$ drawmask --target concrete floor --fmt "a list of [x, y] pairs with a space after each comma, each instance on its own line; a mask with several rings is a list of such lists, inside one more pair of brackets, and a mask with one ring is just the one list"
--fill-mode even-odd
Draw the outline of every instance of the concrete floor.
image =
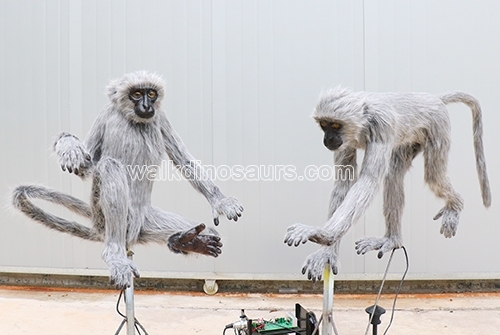
[[[322, 296], [291, 294], [282, 295], [252, 294], [218, 294], [210, 296], [203, 293], [149, 292], [135, 292], [135, 315], [150, 335], [161, 334], [189, 335], [194, 334], [222, 334], [225, 325], [238, 320], [240, 309], [244, 309], [248, 317], [254, 319], [286, 316], [287, 311], [293, 312], [295, 302], [321, 316]], [[121, 320], [115, 310], [118, 293], [114, 291], [101, 291], [0, 287], [0, 334], [16, 335], [21, 334], [53, 335], [104, 334], [115, 334]], [[393, 324], [387, 334], [421, 335], [500, 334], [500, 294], [449, 294], [445, 295], [402, 295], [398, 300]], [[374, 303], [375, 296], [336, 295], [334, 302], [334, 318], [340, 335], [364, 334], [368, 319], [364, 309]], [[389, 311], [382, 318], [379, 334], [382, 334], [390, 319], [391, 295], [382, 298], [379, 304]], [[228, 330], [225, 334], [233, 334], [232, 330]], [[120, 334], [127, 334], [124, 329]]]

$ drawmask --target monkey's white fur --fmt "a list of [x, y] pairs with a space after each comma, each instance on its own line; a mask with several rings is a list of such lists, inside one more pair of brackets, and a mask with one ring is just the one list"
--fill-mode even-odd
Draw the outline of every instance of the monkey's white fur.
[[[126, 166], [158, 166], [165, 152], [188, 178], [194, 188], [203, 194], [211, 205], [214, 221], [218, 224], [218, 216], [223, 215], [236, 221], [244, 209], [235, 198], [224, 196], [213, 182], [205, 176], [204, 170], [188, 151], [161, 109], [161, 102], [164, 95], [164, 83], [158, 75], [144, 71], [131, 73], [111, 82], [107, 89], [110, 101], [97, 118], [82, 144], [75, 135], [60, 133], [53, 146], [62, 168], [83, 178], [92, 176], [91, 205], [69, 195], [40, 186], [30, 185], [18, 186], [13, 193], [13, 204], [26, 215], [50, 228], [92, 241], [104, 241], [103, 259], [109, 265], [111, 282], [122, 288], [129, 286], [132, 280], [131, 273], [139, 277], [137, 267], [127, 258], [126, 249], [137, 243], [155, 242], [166, 244], [175, 252], [201, 252], [200, 249], [187, 251], [171, 246], [169, 238], [176, 234], [181, 237], [177, 242], [193, 241], [203, 248], [202, 253], [217, 256], [222, 246], [215, 230], [209, 228], [207, 233], [197, 236], [206, 227], [175, 214], [151, 206], [152, 181], [147, 178], [134, 180], [127, 172]], [[46, 212], [32, 203], [31, 198], [38, 198], [65, 206], [76, 213], [89, 218], [94, 222], [92, 227], [69, 221]], [[134, 104], [129, 97], [131, 89], [155, 89], [158, 98], [153, 103], [155, 114], [150, 118], [142, 118], [134, 113]]]
[[366, 150], [359, 175], [352, 180], [337, 180], [332, 191], [328, 220], [323, 227], [314, 227], [296, 223], [287, 229], [285, 243], [296, 246], [309, 240], [322, 245], [319, 250], [308, 256], [301, 271], [314, 281], [320, 279], [326, 263], [331, 264], [333, 271], [337, 273], [337, 257], [340, 240], [352, 225], [357, 222], [371, 202], [381, 182], [384, 183], [384, 214], [386, 222], [386, 232], [384, 236], [362, 238], [356, 242], [357, 254], [363, 254], [372, 250], [379, 250], [378, 257], [391, 250], [402, 246], [401, 221], [404, 204], [404, 176], [416, 155], [422, 152], [424, 156], [425, 180], [433, 192], [445, 201], [445, 205], [433, 219], [442, 218], [441, 233], [448, 239], [456, 234], [460, 213], [463, 207], [462, 197], [454, 190], [447, 175], [447, 167], [450, 144], [450, 119], [445, 104], [462, 102], [471, 108], [473, 123], [473, 138], [476, 164], [484, 207], [490, 207], [491, 196], [484, 155], [482, 139], [482, 120], [479, 102], [471, 95], [461, 92], [449, 92], [437, 96], [425, 93], [383, 93], [353, 92], [340, 87], [323, 93], [312, 116], [319, 123], [323, 121], [340, 123], [343, 143], [334, 153], [335, 166], [353, 166], [357, 174], [356, 149]]

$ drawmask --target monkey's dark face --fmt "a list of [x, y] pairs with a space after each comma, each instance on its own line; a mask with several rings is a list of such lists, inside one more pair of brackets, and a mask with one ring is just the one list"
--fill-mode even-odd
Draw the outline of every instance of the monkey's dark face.
[[157, 91], [153, 89], [149, 88], [133, 88], [129, 94], [129, 98], [134, 104], [134, 111], [137, 116], [144, 119], [148, 119], [153, 117], [155, 113], [154, 104], [158, 97]]
[[319, 120], [319, 124], [321, 128], [324, 132], [324, 137], [323, 142], [326, 148], [332, 151], [336, 150], [343, 144], [342, 135], [342, 124], [336, 122], [332, 122], [325, 120]]

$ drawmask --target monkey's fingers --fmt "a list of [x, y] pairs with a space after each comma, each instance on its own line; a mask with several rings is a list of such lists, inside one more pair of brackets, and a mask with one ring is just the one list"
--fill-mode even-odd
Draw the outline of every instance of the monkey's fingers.
[[200, 235], [187, 246], [190, 248], [190, 251], [210, 256], [215, 257], [222, 253], [221, 246], [222, 248], [222, 244], [220, 241], [220, 237], [212, 235]]
[[230, 210], [228, 210], [226, 216], [228, 220], [234, 220], [236, 223], [238, 220], [242, 215], [243, 207], [240, 205], [236, 206], [238, 207], [234, 207]]
[[196, 226], [180, 234], [178, 241], [181, 245], [187, 243], [191, 241], [198, 236], [200, 232], [204, 230], [206, 226], [202, 223], [201, 223]]
[[302, 243], [302, 244], [306, 243], [309, 239], [310, 235], [309, 233], [310, 231], [310, 227], [299, 223], [291, 226], [287, 229], [287, 232], [285, 236], [284, 243], [285, 243], [289, 246], [295, 245], [294, 246], [296, 247]]
[[240, 208], [233, 208], [231, 209], [226, 211], [226, 218], [229, 220], [233, 220], [236, 222], [237, 222], [239, 217], [242, 215], [240, 210], [238, 209]]
[[214, 225], [217, 226], [219, 225], [219, 216], [220, 214], [218, 210], [214, 207], [213, 209], [212, 207], [212, 214]]
[[307, 278], [313, 282], [313, 283], [317, 281], [317, 280], [321, 280], [322, 276], [322, 272], [321, 271], [317, 272], [316, 266], [318, 265], [315, 259], [312, 259], [308, 258], [305, 264], [302, 269], [302, 274], [306, 274], [307, 272]]
[[198, 224], [195, 228], [194, 226], [196, 232], [196, 236], [197, 235], [203, 231], [206, 227], [204, 223], [202, 223]]
[[301, 243], [304, 244], [308, 241], [308, 237], [294, 236], [287, 235], [284, 240], [284, 243], [288, 245], [288, 246], [292, 246], [292, 245], [296, 247], [300, 245]]
[[207, 246], [206, 251], [207, 251], [207, 255], [211, 256], [215, 258], [219, 256], [222, 252], [221, 248], [222, 246], [222, 245], [221, 243], [219, 247], [219, 245], [211, 245]]
[[130, 268], [135, 278], [140, 278], [140, 273], [138, 269], [135, 264], [131, 262], [130, 264]]
[[443, 207], [433, 218], [433, 220], [437, 220], [444, 214], [445, 208]]
[[331, 265], [332, 269], [332, 273], [335, 275], [339, 274], [338, 273], [338, 266], [335, 264], [337, 263]]

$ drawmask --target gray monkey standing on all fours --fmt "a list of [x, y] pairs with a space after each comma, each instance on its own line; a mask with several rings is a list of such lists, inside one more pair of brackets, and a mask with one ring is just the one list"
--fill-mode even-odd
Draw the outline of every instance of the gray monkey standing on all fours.
[[[82, 144], [76, 136], [62, 132], [55, 141], [53, 147], [63, 171], [67, 171], [83, 178], [92, 177], [91, 205], [69, 195], [38, 185], [24, 185], [16, 187], [13, 193], [13, 205], [29, 217], [50, 228], [92, 241], [104, 241], [103, 259], [110, 269], [110, 282], [120, 289], [130, 286], [133, 275], [139, 277], [138, 269], [132, 261], [127, 258], [127, 249], [134, 245], [148, 242], [167, 243], [170, 250], [176, 253], [197, 253], [217, 257], [221, 252], [222, 244], [216, 230], [177, 215], [151, 206], [152, 181], [147, 178], [131, 178], [127, 171], [126, 166], [159, 166], [165, 152], [190, 182], [194, 188], [203, 194], [212, 207], [212, 213], [215, 226], [219, 223], [219, 214], [237, 222], [244, 209], [236, 198], [224, 196], [195, 159], [187, 150], [161, 109], [161, 102], [164, 96], [164, 83], [158, 75], [144, 71], [131, 73], [111, 82], [107, 89], [110, 101], [97, 118]], [[31, 198], [41, 199], [64, 206], [74, 212], [92, 220], [92, 227], [69, 221], [44, 211], [32, 202]]]
[[[470, 95], [462, 92], [449, 92], [437, 96], [425, 93], [383, 93], [353, 92], [340, 87], [323, 93], [312, 116], [324, 132], [323, 144], [333, 152], [336, 169], [354, 169], [354, 179], [336, 180], [331, 195], [328, 220], [324, 227], [314, 227], [298, 223], [288, 228], [284, 242], [291, 246], [311, 241], [321, 245], [320, 249], [307, 257], [301, 272], [314, 281], [321, 279], [325, 264], [330, 264], [334, 273], [338, 272], [337, 262], [340, 241], [349, 229], [363, 214], [377, 192], [380, 183], [384, 182], [383, 199], [383, 211], [386, 223], [386, 234], [382, 237], [367, 237], [356, 241], [357, 254], [363, 254], [372, 250], [379, 250], [378, 257], [391, 250], [402, 246], [401, 222], [404, 204], [404, 176], [411, 166], [412, 160], [422, 151], [424, 158], [424, 179], [434, 194], [445, 201], [445, 206], [435, 215], [434, 221], [442, 217], [441, 233], [448, 239], [456, 234], [460, 213], [463, 208], [463, 199], [453, 188], [447, 174], [447, 167], [450, 144], [450, 122], [446, 104], [453, 103], [464, 103], [472, 110], [473, 138], [476, 165], [484, 207], [489, 207], [491, 203], [491, 194], [486, 168], [482, 138], [483, 134], [481, 109], [478, 101]], [[357, 172], [356, 149], [364, 149], [365, 153], [359, 176]]]

